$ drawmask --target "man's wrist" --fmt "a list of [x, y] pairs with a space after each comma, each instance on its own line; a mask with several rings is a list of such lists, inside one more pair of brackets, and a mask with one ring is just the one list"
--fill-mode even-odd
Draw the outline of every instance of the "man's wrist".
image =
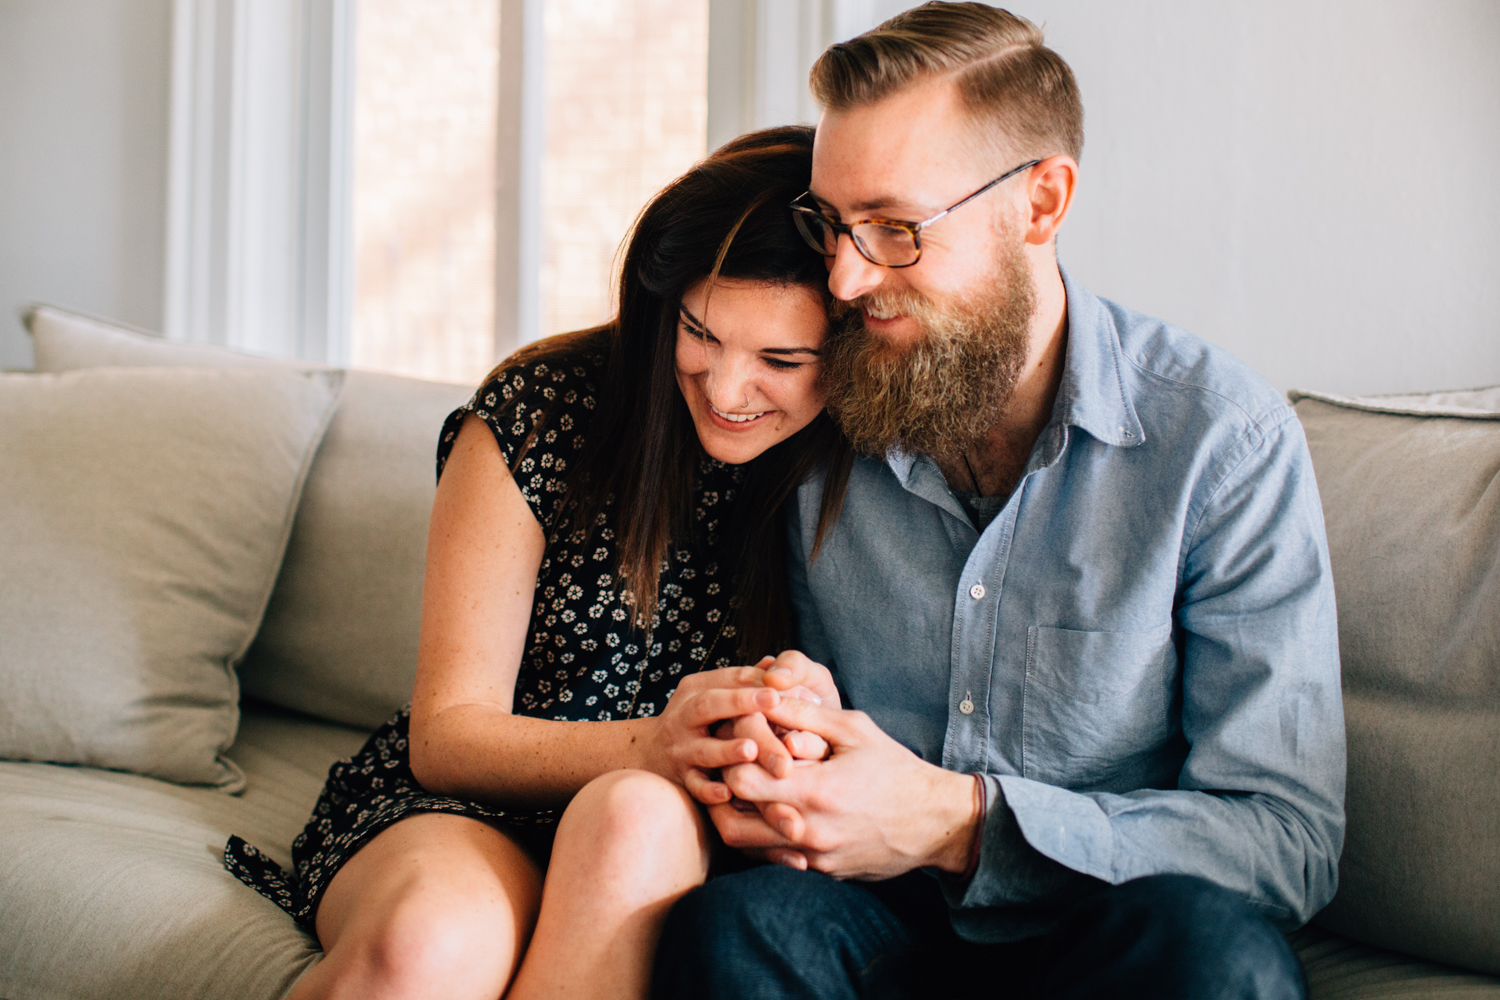
[[984, 800], [983, 779], [979, 776], [942, 770], [936, 814], [939, 820], [936, 841], [928, 865], [953, 875], [968, 874], [978, 844], [983, 837]]

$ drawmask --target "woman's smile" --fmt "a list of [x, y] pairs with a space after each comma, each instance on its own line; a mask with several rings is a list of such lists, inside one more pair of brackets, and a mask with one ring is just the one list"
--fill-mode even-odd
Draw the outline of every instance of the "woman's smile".
[[733, 430], [748, 429], [749, 424], [767, 415], [770, 411], [763, 411], [756, 413], [727, 413], [708, 403], [708, 407], [712, 415], [717, 418], [719, 422], [730, 424], [726, 429]]
[[676, 351], [677, 380], [704, 450], [715, 459], [734, 465], [746, 463], [806, 427], [821, 412], [825, 400], [819, 385], [822, 346], [828, 324], [822, 294], [813, 287], [719, 278], [710, 290], [706, 279], [688, 290], [682, 300]]

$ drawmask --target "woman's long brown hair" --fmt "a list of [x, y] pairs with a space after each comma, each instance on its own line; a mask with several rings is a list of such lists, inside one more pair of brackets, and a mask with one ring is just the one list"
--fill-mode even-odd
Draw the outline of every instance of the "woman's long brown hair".
[[[693, 535], [692, 486], [696, 464], [704, 454], [676, 379], [675, 352], [682, 296], [701, 280], [722, 278], [814, 287], [826, 298], [826, 263], [797, 233], [787, 205], [809, 187], [813, 128], [789, 125], [750, 133], [725, 144], [659, 193], [640, 214], [630, 235], [621, 272], [616, 320], [599, 328], [551, 337], [522, 349], [501, 364], [500, 370], [593, 349], [606, 357], [587, 443], [571, 470], [555, 533], [590, 535], [611, 498], [616, 502], [620, 582], [641, 628], [655, 613], [662, 564], [674, 539], [679, 544]], [[825, 412], [808, 426], [746, 464], [734, 510], [722, 534], [721, 561], [733, 566], [739, 655], [745, 663], [796, 644], [796, 627], [785, 584], [783, 504], [803, 480], [821, 468], [826, 476], [812, 557], [838, 516], [851, 467], [852, 451]], [[517, 467], [527, 451], [523, 445], [512, 460]], [[548, 423], [549, 412], [535, 427], [533, 436]], [[514, 406], [531, 393], [525, 391], [507, 405]]]

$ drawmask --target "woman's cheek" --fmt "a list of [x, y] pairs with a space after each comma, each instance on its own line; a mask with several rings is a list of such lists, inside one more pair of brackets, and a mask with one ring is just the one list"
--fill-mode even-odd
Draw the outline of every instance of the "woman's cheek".
[[707, 365], [705, 346], [694, 338], [689, 338], [679, 334], [677, 342], [675, 356], [676, 364], [680, 374], [685, 375], [697, 375], [706, 369]]
[[798, 408], [805, 414], [806, 422], [811, 422], [824, 407], [826, 402], [826, 395], [821, 387], [821, 372], [819, 366], [809, 365], [798, 371], [801, 377], [800, 394], [802, 405]]

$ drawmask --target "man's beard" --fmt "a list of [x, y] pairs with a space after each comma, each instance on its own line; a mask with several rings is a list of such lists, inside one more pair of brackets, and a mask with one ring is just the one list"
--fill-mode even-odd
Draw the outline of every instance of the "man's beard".
[[[999, 262], [993, 284], [981, 293], [942, 306], [913, 291], [877, 292], [837, 305], [824, 360], [829, 411], [857, 450], [877, 457], [893, 447], [912, 453], [951, 456], [976, 449], [994, 428], [1013, 393], [1027, 356], [1030, 324], [1035, 308], [1035, 287], [1022, 249], [1013, 243]], [[915, 342], [897, 347], [864, 327], [864, 310], [879, 318], [905, 314], [917, 321], [920, 332]]]

